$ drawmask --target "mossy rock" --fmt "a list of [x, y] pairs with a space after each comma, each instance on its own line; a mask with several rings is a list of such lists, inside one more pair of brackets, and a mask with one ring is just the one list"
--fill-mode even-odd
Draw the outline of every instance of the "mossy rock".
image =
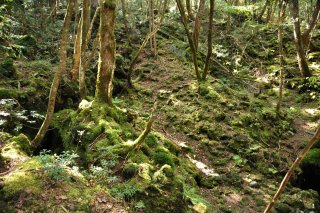
[[154, 154], [152, 158], [153, 158], [154, 163], [157, 164], [162, 165], [167, 164], [171, 166], [174, 166], [174, 160], [170, 153], [169, 153], [166, 151], [162, 149], [158, 149]]
[[12, 60], [14, 59], [8, 58], [4, 60], [0, 63], [0, 75], [4, 76], [8, 78], [12, 78], [12, 77], [16, 76], [16, 69], [13, 62], [15, 62]]

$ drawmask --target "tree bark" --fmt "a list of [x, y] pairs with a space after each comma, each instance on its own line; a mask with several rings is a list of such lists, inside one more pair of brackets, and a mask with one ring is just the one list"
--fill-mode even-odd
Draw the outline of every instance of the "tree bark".
[[303, 42], [302, 40], [300, 23], [299, 12], [299, 1], [297, 0], [292, 0], [291, 3], [291, 13], [293, 20], [294, 31], [294, 35], [295, 43], [297, 51], [297, 56], [299, 67], [302, 77], [308, 77], [312, 76], [312, 75], [309, 69], [306, 58], [303, 46]]
[[72, 81], [73, 79], [75, 82], [78, 76], [80, 66], [81, 50], [81, 30], [82, 22], [82, 18], [81, 16], [79, 22], [77, 25], [77, 32], [74, 47], [73, 59], [73, 63], [71, 71], [70, 72]]
[[188, 17], [190, 20], [194, 20], [195, 19], [192, 12], [191, 1], [192, 0], [186, 0], [186, 5], [188, 16]]
[[196, 76], [198, 81], [202, 80], [201, 79], [201, 77], [198, 66], [197, 53], [195, 45], [193, 38], [193, 37], [190, 32], [188, 28], [187, 21], [187, 19], [184, 7], [181, 1], [182, 0], [176, 0], [177, 5], [180, 12], [181, 20], [181, 21], [184, 27], [185, 31], [187, 35], [188, 40], [192, 55], [192, 58], [194, 66]]
[[264, 211], [264, 213], [269, 213], [271, 209], [275, 203], [279, 198], [283, 192], [288, 182], [294, 171], [299, 165], [300, 163], [312, 147], [319, 139], [320, 137], [320, 124], [314, 136], [307, 145], [300, 153], [299, 155], [286, 174], [279, 187], [276, 193]]
[[280, 0], [279, 3], [278, 22], [279, 25], [278, 30], [278, 45], [279, 57], [280, 73], [279, 92], [279, 98], [277, 103], [276, 110], [278, 115], [280, 114], [280, 110], [281, 106], [283, 93], [284, 75], [284, 66], [285, 62], [284, 60], [283, 41], [283, 28], [282, 24], [283, 24], [285, 18], [286, 4], [287, 4], [286, 1], [282, 0]]
[[126, 15], [127, 17], [126, 5], [125, 0], [121, 0], [122, 14], [123, 18], [123, 22], [125, 29], [126, 36], [129, 42], [130, 45], [129, 27], [128, 21]]
[[196, 52], [197, 51], [199, 42], [199, 38], [201, 27], [201, 21], [204, 9], [205, 4], [205, 0], [200, 0], [198, 10], [195, 21], [194, 25], [193, 38], [194, 43], [195, 47]]
[[213, 20], [214, 4], [214, 0], [210, 0], [210, 7], [209, 18], [208, 35], [208, 50], [205, 62], [205, 65], [202, 80], [206, 80], [207, 75], [209, 67], [209, 63], [212, 53], [212, 38], [213, 24]]
[[54, 112], [56, 97], [60, 82], [63, 74], [66, 68], [67, 54], [67, 48], [69, 35], [71, 18], [73, 13], [74, 8], [75, 0], [69, 0], [68, 6], [67, 8], [67, 12], [65, 16], [63, 29], [61, 39], [61, 43], [59, 53], [59, 57], [60, 61], [58, 69], [54, 77], [53, 82], [51, 86], [49, 97], [47, 112], [45, 119], [36, 136], [33, 140], [31, 144], [33, 148], [37, 148], [40, 144], [44, 137], [47, 131], [52, 119], [52, 116]]
[[87, 93], [85, 81], [85, 70], [83, 69], [84, 67], [84, 60], [88, 43], [87, 36], [89, 30], [90, 20], [90, 8], [91, 4], [90, 0], [83, 0], [82, 19], [81, 38], [81, 56], [80, 63], [81, 65], [79, 71], [79, 86], [80, 98], [81, 100], [84, 99]]
[[320, 0], [317, 0], [315, 7], [313, 11], [312, 16], [310, 22], [307, 27], [307, 28], [302, 35], [302, 38], [305, 51], [306, 50], [308, 49], [310, 42], [310, 34], [311, 32], [314, 28], [316, 24], [319, 17], [320, 11]]
[[112, 105], [112, 82], [114, 73], [115, 65], [115, 53], [116, 47], [114, 31], [115, 29], [115, 16], [116, 0], [100, 0], [100, 5], [101, 9], [100, 16], [100, 43], [99, 62], [97, 79], [96, 88], [95, 100], [99, 102], [108, 103], [106, 104]]

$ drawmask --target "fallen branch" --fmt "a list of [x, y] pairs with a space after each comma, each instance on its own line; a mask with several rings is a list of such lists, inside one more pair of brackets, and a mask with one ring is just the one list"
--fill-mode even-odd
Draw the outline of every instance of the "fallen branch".
[[264, 212], [265, 213], [271, 212], [270, 211], [271, 209], [275, 203], [279, 198], [283, 192], [288, 182], [294, 171], [299, 165], [308, 152], [320, 137], [320, 124], [315, 134], [311, 140], [307, 145], [301, 152], [298, 156], [295, 161], [292, 165], [289, 170], [286, 174], [279, 187], [278, 190], [266, 208]]
[[147, 123], [144, 130], [140, 135], [134, 142], [131, 150], [139, 148], [140, 146], [144, 141], [147, 136], [150, 132], [153, 124], [156, 117], [157, 106], [157, 102], [155, 102], [153, 109], [148, 122]]

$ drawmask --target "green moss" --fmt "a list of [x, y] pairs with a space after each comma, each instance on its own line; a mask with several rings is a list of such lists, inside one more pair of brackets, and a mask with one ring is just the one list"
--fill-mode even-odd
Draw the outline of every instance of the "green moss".
[[162, 149], [158, 149], [158, 151], [157, 149], [153, 156], [153, 160], [155, 164], [158, 164], [162, 165], [167, 164], [171, 166], [174, 166], [174, 161], [172, 157], [169, 153]]
[[318, 167], [320, 167], [320, 148], [313, 148], [315, 149], [311, 149], [302, 161], [302, 166], [310, 165]]
[[146, 137], [145, 142], [150, 148], [155, 148], [157, 146], [158, 142], [157, 141], [157, 137], [153, 134], [151, 133]]
[[16, 136], [11, 139], [17, 146], [17, 148], [28, 154], [31, 154], [31, 144], [27, 136], [23, 134], [18, 134], [20, 135]]
[[149, 162], [149, 158], [140, 150], [136, 150], [130, 153], [130, 158], [132, 162], [140, 164], [141, 163], [145, 163]]
[[129, 164], [125, 164], [123, 170], [123, 176], [126, 178], [131, 178], [137, 174], [138, 172], [138, 168], [139, 168], [138, 164], [134, 163], [127, 163]]
[[15, 67], [13, 63], [14, 62], [13, 59], [9, 58], [6, 59], [2, 62], [0, 64], [0, 77], [1, 75], [9, 78], [16, 76], [14, 75], [16, 75], [16, 71]]
[[43, 186], [41, 181], [35, 173], [22, 171], [17, 171], [8, 176], [5, 177], [3, 190], [6, 197], [10, 197], [16, 194], [21, 192], [27, 190], [35, 194], [39, 194], [42, 192]]

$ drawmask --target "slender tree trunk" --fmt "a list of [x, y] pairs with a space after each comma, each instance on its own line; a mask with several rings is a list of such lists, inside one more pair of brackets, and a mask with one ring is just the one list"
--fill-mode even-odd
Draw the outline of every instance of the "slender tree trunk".
[[193, 38], [194, 43], [195, 47], [196, 52], [197, 51], [199, 42], [199, 38], [201, 27], [201, 21], [204, 9], [205, 4], [205, 0], [200, 0], [198, 10], [195, 21], [194, 25]]
[[284, 190], [290, 178], [295, 170], [299, 165], [300, 163], [312, 147], [319, 139], [320, 137], [320, 126], [318, 126], [318, 128], [314, 136], [307, 145], [300, 153], [299, 155], [286, 174], [279, 187], [276, 193], [264, 211], [264, 213], [269, 213], [271, 209], [275, 203], [280, 197]]
[[114, 31], [115, 29], [115, 16], [116, 0], [100, 0], [100, 5], [101, 9], [100, 16], [100, 44], [99, 63], [97, 79], [96, 88], [95, 100], [99, 102], [103, 102], [112, 105], [112, 82], [114, 73], [115, 65], [115, 55], [116, 47]]
[[126, 5], [125, 0], [121, 0], [122, 14], [123, 18], [123, 22], [125, 29], [126, 36], [129, 42], [130, 45], [129, 25], [128, 22], [126, 15], [127, 17]]
[[147, 34], [143, 42], [131, 61], [128, 71], [127, 78], [128, 89], [133, 87], [132, 79], [132, 75], [133, 69], [142, 51], [151, 37], [157, 33], [160, 28], [161, 25], [164, 18], [165, 11], [168, 5], [168, 0], [164, 0], [162, 9], [160, 14], [160, 18], [159, 22], [155, 28], [153, 32]]
[[22, 33], [25, 34], [27, 33], [27, 21], [25, 12], [25, 8], [24, 4], [22, 0], [18, 0], [20, 1], [17, 1], [17, 3], [20, 9], [21, 13], [21, 19]]
[[66, 68], [67, 54], [67, 48], [69, 35], [70, 25], [72, 15], [74, 8], [75, 0], [69, 0], [68, 6], [67, 8], [67, 12], [65, 16], [63, 29], [61, 39], [61, 43], [59, 53], [59, 57], [60, 61], [58, 69], [54, 77], [53, 82], [51, 86], [48, 104], [47, 113], [45, 119], [36, 136], [33, 140], [32, 142], [32, 146], [33, 148], [37, 148], [40, 144], [44, 137], [47, 131], [52, 119], [52, 116], [54, 112], [56, 97], [60, 82], [63, 74]]
[[180, 12], [181, 20], [181, 21], [184, 27], [185, 31], [187, 35], [188, 40], [192, 55], [192, 59], [194, 64], [195, 72], [198, 81], [202, 80], [201, 79], [201, 77], [198, 66], [197, 53], [194, 40], [193, 41], [193, 37], [190, 32], [188, 28], [187, 19], [184, 7], [181, 1], [182, 0], [176, 0], [177, 5]]
[[186, 5], [188, 16], [188, 17], [190, 20], [194, 20], [195, 19], [193, 14], [191, 4], [191, 0], [186, 0]]
[[270, 0], [266, 0], [264, 5], [259, 15], [258, 19], [261, 23], [264, 14], [267, 8], [270, 4]]
[[303, 46], [303, 42], [302, 40], [300, 24], [299, 11], [299, 1], [297, 0], [291, 0], [291, 13], [293, 20], [294, 31], [294, 35], [295, 43], [297, 51], [297, 56], [299, 67], [302, 77], [308, 77], [312, 76], [312, 75], [309, 69], [306, 58]]
[[81, 38], [81, 55], [80, 64], [81, 64], [79, 72], [79, 86], [80, 98], [81, 100], [85, 98], [87, 93], [85, 79], [85, 71], [87, 71], [83, 69], [84, 61], [85, 56], [88, 42], [87, 38], [88, 30], [89, 32], [90, 18], [90, 11], [91, 1], [89, 0], [83, 0], [82, 19]]
[[77, 25], [77, 32], [74, 45], [73, 63], [72, 68], [70, 72], [71, 76], [71, 79], [74, 81], [76, 81], [78, 76], [80, 66], [81, 52], [81, 30], [82, 22], [82, 18], [81, 16], [79, 22]]
[[79, 0], [76, 0], [75, 3], [75, 8], [74, 10], [75, 16], [74, 20], [75, 18], [74, 23], [75, 23], [74, 26], [73, 40], [77, 39], [76, 38], [76, 36], [78, 32], [77, 30], [78, 30], [79, 14]]
[[310, 22], [307, 27], [307, 28], [302, 35], [302, 38], [305, 51], [306, 50], [308, 49], [310, 42], [310, 34], [311, 32], [314, 28], [316, 24], [319, 17], [320, 11], [320, 0], [317, 0], [315, 7], [313, 11], [312, 16]]
[[283, 93], [284, 75], [284, 66], [285, 62], [284, 60], [283, 41], [283, 26], [282, 26], [284, 21], [286, 8], [286, 1], [282, 0], [280, 0], [279, 4], [278, 21], [279, 26], [278, 29], [278, 43], [279, 57], [280, 73], [279, 92], [279, 97], [276, 109], [278, 115], [280, 114], [280, 110], [281, 106]]
[[[153, 0], [149, 0], [148, 3], [149, 25], [149, 34], [151, 34], [154, 30], [155, 26], [153, 25], [155, 24], [154, 21], [154, 7], [153, 3], [154, 4]], [[151, 50], [155, 56], [156, 54], [156, 40], [155, 33], [154, 35], [150, 37], [150, 46]]]
[[202, 80], [206, 80], [207, 75], [209, 67], [209, 63], [212, 53], [212, 38], [213, 24], [213, 20], [214, 4], [214, 0], [210, 0], [210, 7], [209, 18], [208, 35], [208, 50], [205, 62], [204, 72], [203, 73]]

